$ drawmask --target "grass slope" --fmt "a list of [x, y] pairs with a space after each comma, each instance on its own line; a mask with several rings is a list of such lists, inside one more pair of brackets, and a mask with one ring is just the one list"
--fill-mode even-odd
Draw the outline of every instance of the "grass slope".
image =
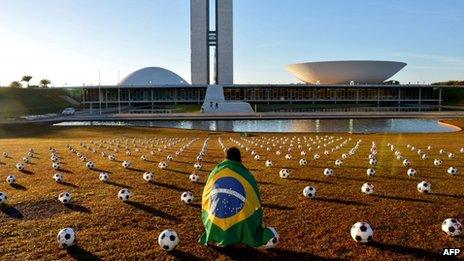
[[12, 118], [21, 116], [35, 114], [33, 115], [59, 112], [66, 107], [76, 107], [61, 97], [68, 94], [64, 90], [48, 88], [50, 89], [22, 89], [0, 88], [0, 118]]

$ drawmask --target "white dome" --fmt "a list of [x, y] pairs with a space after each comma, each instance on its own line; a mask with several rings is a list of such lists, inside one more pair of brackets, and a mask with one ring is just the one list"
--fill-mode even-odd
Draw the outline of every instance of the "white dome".
[[182, 77], [171, 71], [163, 68], [157, 67], [146, 67], [133, 72], [120, 81], [119, 85], [132, 86], [160, 85], [188, 85], [189, 83], [185, 81]]
[[366, 84], [374, 84], [381, 83], [394, 75], [404, 67], [405, 67], [407, 63], [388, 61], [327, 61], [325, 62], [313, 62], [294, 64], [287, 66], [287, 70], [294, 74], [299, 79], [306, 83], [313, 84], [319, 83], [324, 84], [347, 84], [351, 82]]

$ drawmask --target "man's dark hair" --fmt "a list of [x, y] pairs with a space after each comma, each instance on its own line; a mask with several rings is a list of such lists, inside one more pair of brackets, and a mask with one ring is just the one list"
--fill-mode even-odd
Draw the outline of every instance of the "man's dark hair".
[[239, 149], [235, 147], [231, 147], [226, 150], [226, 159], [234, 161], [241, 163], [241, 154]]

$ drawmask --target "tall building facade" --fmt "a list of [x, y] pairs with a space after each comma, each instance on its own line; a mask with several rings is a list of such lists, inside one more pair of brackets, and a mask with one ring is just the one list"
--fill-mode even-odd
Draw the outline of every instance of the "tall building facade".
[[[214, 21], [215, 28], [211, 28], [210, 4], [210, 0], [191, 0], [191, 11], [190, 9], [191, 21], [191, 83], [203, 85], [208, 84], [233, 84], [233, 0], [215, 0]], [[214, 56], [213, 79], [210, 79], [211, 64], [210, 63], [210, 54], [213, 47], [215, 51]]]

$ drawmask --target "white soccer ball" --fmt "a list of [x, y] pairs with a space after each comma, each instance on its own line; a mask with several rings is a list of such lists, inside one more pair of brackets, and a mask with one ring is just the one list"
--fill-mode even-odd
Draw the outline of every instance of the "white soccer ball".
[[356, 222], [351, 228], [350, 232], [352, 237], [356, 242], [361, 243], [367, 243], [373, 240], [373, 231], [371, 227], [368, 223], [364, 222]]
[[447, 171], [448, 174], [453, 175], [453, 176], [458, 174], [459, 172], [457, 168], [455, 167], [449, 167]]
[[445, 154], [446, 151], [444, 149], [440, 149], [439, 152], [440, 155]]
[[369, 164], [372, 165], [376, 165], [377, 163], [377, 159], [376, 158], [373, 158], [369, 159]]
[[299, 162], [300, 166], [306, 166], [308, 162], [307, 161], [307, 160], [303, 158], [302, 160], [301, 158]]
[[342, 159], [347, 159], [348, 158], [348, 154], [344, 154], [346, 153], [342, 154], [341, 158], [342, 156]]
[[417, 186], [417, 190], [422, 193], [431, 193], [432, 191], [431, 187], [433, 186], [430, 183], [426, 181], [424, 181], [420, 182]]
[[122, 164], [123, 168], [127, 169], [131, 167], [131, 163], [128, 161], [123, 161]]
[[197, 170], [200, 170], [202, 167], [201, 163], [197, 162], [194, 164], [194, 168]]
[[51, 155], [50, 160], [54, 162], [59, 160], [58, 156], [54, 154], [52, 154], [52, 157]]
[[268, 160], [265, 162], [265, 166], [268, 167], [272, 167], [273, 165], [273, 164], [272, 160]]
[[427, 160], [428, 159], [428, 155], [427, 154], [423, 154], [421, 158], [424, 160]]
[[154, 174], [151, 172], [145, 172], [143, 175], [143, 179], [147, 182], [149, 182], [153, 180], [154, 178]]
[[200, 179], [199, 175], [198, 175], [194, 173], [190, 175], [189, 174], [189, 178], [191, 182], [193, 182], [198, 183]]
[[460, 149], [460, 153], [464, 153], [464, 147]]
[[9, 153], [6, 151], [4, 151], [2, 155], [4, 155], [2, 156], [6, 158], [9, 157]]
[[89, 169], [94, 169], [95, 168], [95, 164], [91, 161], [89, 161], [86, 163], [86, 167]]
[[338, 158], [335, 162], [336, 167], [337, 166], [340, 166], [344, 163], [340, 160]]
[[64, 179], [62, 174], [60, 173], [55, 173], [53, 177], [53, 178], [55, 181], [55, 182], [59, 183], [63, 182], [63, 178]]
[[188, 191], [181, 193], [181, 201], [185, 203], [186, 204], [191, 204], [193, 202], [194, 196], [192, 192]]
[[276, 247], [278, 243], [279, 239], [279, 236], [276, 230], [272, 227], [268, 227], [269, 231], [270, 229], [274, 235], [274, 237], [269, 240], [263, 247], [265, 248], [263, 249], [271, 249]]
[[105, 182], [109, 181], [109, 174], [104, 172], [103, 172], [99, 174], [99, 180], [103, 182]]
[[442, 223], [442, 231], [443, 231], [450, 236], [459, 236], [462, 234], [462, 230], [463, 230], [461, 222], [454, 218], [447, 218], [449, 219], [445, 219]]
[[71, 202], [72, 198], [72, 194], [69, 192], [63, 192], [59, 194], [58, 199], [62, 204], [67, 204]]
[[259, 161], [261, 157], [260, 158], [260, 154], [259, 156], [258, 154], [254, 156], [254, 159], [257, 161]]
[[60, 162], [53, 162], [52, 164], [52, 168], [56, 170], [60, 169], [61, 167], [61, 166]]
[[125, 188], [121, 189], [118, 193], [118, 198], [122, 201], [128, 201], [132, 195], [132, 193], [129, 189]]
[[76, 234], [73, 229], [68, 227], [69, 228], [65, 228], [59, 231], [57, 237], [58, 244], [62, 247], [69, 247], [73, 246], [76, 242]]
[[326, 177], [330, 177], [333, 176], [334, 172], [333, 170], [329, 168], [325, 168], [323, 172], [323, 173]]
[[285, 157], [285, 159], [289, 160], [293, 159], [292, 158], [291, 154], [286, 154]]
[[403, 162], [403, 166], [407, 167], [408, 166], [410, 165], [410, 161], [408, 159], [404, 159]]
[[143, 161], [146, 161], [147, 159], [147, 157], [143, 155], [139, 158]]
[[160, 247], [166, 251], [172, 251], [179, 243], [179, 238], [176, 232], [172, 230], [163, 230], [165, 231], [161, 232], [158, 238], [158, 243]]
[[453, 153], [449, 153], [448, 156], [449, 159], [451, 159], [455, 158], [455, 155]]
[[412, 177], [416, 176], [417, 172], [414, 168], [409, 168], [407, 171], [407, 175], [411, 177]]
[[169, 161], [173, 160], [173, 156], [172, 155], [168, 155], [166, 158], [167, 161]]
[[12, 175], [9, 175], [6, 179], [6, 181], [7, 183], [13, 185], [11, 184], [16, 184], [16, 177]]
[[7, 194], [4, 192], [0, 192], [0, 205], [4, 204], [7, 200]]
[[286, 169], [281, 169], [279, 173], [279, 176], [284, 179], [288, 178], [290, 175], [290, 170]]
[[316, 189], [312, 186], [308, 186], [306, 187], [305, 187], [303, 191], [303, 195], [308, 198], [314, 198], [316, 195]]
[[371, 168], [368, 168], [366, 172], [368, 176], [375, 176], [376, 172], [375, 169]]
[[18, 163], [17, 162], [16, 167], [19, 171], [21, 171], [25, 170], [26, 167], [24, 163]]
[[373, 194], [374, 192], [374, 185], [370, 183], [364, 183], [361, 188], [362, 193], [369, 195]]
[[114, 161], [116, 159], [114, 155], [109, 155], [108, 158], [110, 161]]
[[441, 166], [442, 164], [442, 160], [438, 159], [435, 159], [434, 161], [434, 165], [437, 166]]
[[166, 162], [162, 161], [163, 162], [159, 162], [158, 167], [158, 168], [163, 170], [167, 168], [168, 164]]

